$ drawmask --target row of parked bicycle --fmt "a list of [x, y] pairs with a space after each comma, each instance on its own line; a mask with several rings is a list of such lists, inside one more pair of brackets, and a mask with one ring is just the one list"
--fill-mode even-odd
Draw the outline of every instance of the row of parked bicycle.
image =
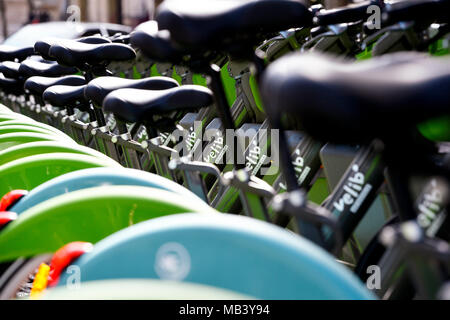
[[[294, 0], [209, 1], [166, 0], [158, 9], [156, 20], [141, 24], [131, 33], [75, 39], [44, 39], [27, 48], [0, 48], [1, 71], [0, 140], [0, 221], [0, 300], [21, 297], [46, 298], [257, 299], [433, 299], [449, 297], [449, 179], [450, 61], [448, 57], [448, 0], [418, 0], [395, 2], [367, 1], [329, 11]], [[380, 30], [374, 29], [369, 6], [381, 8]]]

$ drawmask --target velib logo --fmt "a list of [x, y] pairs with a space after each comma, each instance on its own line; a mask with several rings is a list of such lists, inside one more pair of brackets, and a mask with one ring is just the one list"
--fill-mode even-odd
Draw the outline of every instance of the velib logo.
[[341, 198], [333, 203], [334, 208], [340, 212], [343, 212], [346, 206], [351, 206], [350, 211], [354, 213], [358, 210], [362, 202], [366, 197], [372, 187], [369, 183], [363, 187], [365, 180], [364, 175], [359, 171], [359, 167], [356, 163], [352, 167], [352, 171], [354, 172], [353, 176], [349, 177], [345, 183], [343, 187], [344, 193]]
[[247, 162], [246, 163], [246, 167], [249, 169], [253, 169], [253, 168], [258, 162], [261, 151], [260, 147], [258, 146], [256, 141], [252, 141], [252, 146], [247, 157], [246, 158]]
[[439, 213], [441, 212], [443, 208], [444, 196], [442, 186], [440, 186], [436, 180], [437, 179], [433, 179], [430, 184], [431, 187], [423, 196], [417, 207], [419, 212], [417, 219], [418, 224], [423, 228], [427, 229], [431, 227], [433, 223], [437, 218]]
[[167, 146], [170, 141], [171, 141], [172, 137], [171, 133], [167, 132], [161, 132], [160, 134], [160, 138], [162, 142], [163, 145], [166, 146]]
[[191, 151], [195, 146], [197, 141], [200, 141], [197, 139], [197, 135], [193, 128], [194, 127], [190, 127], [189, 135], [188, 136], [186, 140], [186, 144], [189, 151]]
[[256, 175], [259, 170], [263, 164], [267, 157], [265, 154], [261, 155], [261, 149], [258, 145], [256, 140], [254, 140], [251, 145], [249, 151], [249, 152], [245, 160], [246, 160], [245, 167], [251, 171], [252, 175]]
[[[301, 153], [299, 149], [297, 148], [294, 153], [295, 153], [296, 157], [292, 163], [293, 164], [297, 180], [298, 185], [302, 185], [304, 180], [305, 180], [311, 170], [312, 169], [308, 166], [304, 166], [305, 161], [303, 157], [301, 157]], [[282, 182], [280, 182], [279, 185], [281, 189], [286, 190], [287, 190], [287, 186]]]
[[228, 145], [224, 145], [224, 139], [221, 131], [219, 130], [215, 132], [211, 139], [211, 141], [207, 147], [203, 152], [203, 160], [206, 162], [215, 163], [217, 164], [222, 163], [222, 158], [224, 154], [228, 149]]

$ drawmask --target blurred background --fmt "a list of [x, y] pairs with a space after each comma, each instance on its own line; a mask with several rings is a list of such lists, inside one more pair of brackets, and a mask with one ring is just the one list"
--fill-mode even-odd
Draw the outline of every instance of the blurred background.
[[[51, 21], [74, 21], [104, 23], [122, 24], [133, 28], [142, 22], [152, 19], [156, 8], [163, 0], [0, 0], [0, 43], [25, 25]], [[304, 0], [304, 2], [312, 4], [318, 2], [323, 3], [326, 8], [333, 8], [345, 5], [352, 2], [357, 2], [363, 0]]]
[[[152, 19], [156, 8], [163, 0], [0, 0], [0, 42], [7, 38], [27, 24], [36, 24], [41, 22], [58, 21], [74, 21], [104, 23], [122, 24], [133, 28], [142, 22]], [[323, 3], [326, 8], [333, 8], [345, 5], [352, 2], [357, 2], [362, 0], [304, 0], [308, 3], [314, 3], [319, 2]]]
[[154, 12], [154, 8], [163, 0], [0, 0], [0, 41], [1, 41], [20, 29], [23, 25], [51, 21], [67, 21], [81, 19], [78, 21], [89, 22], [104, 22], [122, 24], [133, 27], [144, 21], [151, 19]]

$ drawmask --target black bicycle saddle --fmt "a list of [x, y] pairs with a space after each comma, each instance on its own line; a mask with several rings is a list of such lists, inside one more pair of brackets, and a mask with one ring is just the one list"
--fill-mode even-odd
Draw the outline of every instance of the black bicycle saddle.
[[411, 52], [402, 52], [359, 62], [349, 62], [317, 54], [290, 54], [276, 61], [268, 67], [262, 78], [261, 93], [267, 113], [276, 124], [283, 114], [297, 121], [303, 130], [320, 140], [341, 143], [365, 143], [375, 138], [390, 139], [411, 130], [419, 123], [431, 118], [450, 114], [450, 64], [448, 58], [431, 58], [424, 55]]
[[68, 76], [56, 77], [50, 77], [34, 76], [25, 81], [24, 87], [32, 93], [36, 95], [41, 96], [46, 89], [52, 86], [59, 85], [77, 86], [85, 84], [86, 80], [82, 76], [72, 75], [66, 75]]
[[[40, 55], [47, 60], [54, 60], [54, 58], [49, 55], [49, 51], [51, 46], [55, 44], [61, 43], [68, 40], [67, 39], [53, 38], [46, 38], [46, 39], [35, 42], [34, 48], [35, 52]], [[83, 37], [78, 39], [70, 40], [68, 41], [76, 41], [84, 43], [92, 44], [111, 43], [109, 39], [99, 36], [89, 36], [87, 37]]]
[[79, 85], [75, 86], [65, 85], [56, 85], [48, 88], [44, 91], [43, 95], [43, 99], [52, 105], [60, 107], [73, 106], [87, 102], [84, 96], [84, 92], [86, 85]]
[[55, 44], [50, 47], [49, 55], [55, 58], [58, 63], [68, 66], [82, 67], [86, 64], [91, 65], [96, 65], [113, 61], [123, 61], [135, 59], [136, 55], [135, 51], [130, 46], [118, 43], [88, 44], [76, 41], [65, 41], [58, 44]]
[[96, 105], [101, 106], [106, 95], [115, 90], [127, 88], [131, 88], [153, 90], [160, 90], [172, 88], [178, 86], [178, 82], [172, 78], [166, 77], [153, 77], [141, 79], [128, 79], [116, 77], [99, 77], [89, 82], [84, 93], [86, 98], [93, 101]]
[[137, 26], [131, 37], [131, 44], [135, 47], [139, 48], [144, 54], [151, 59], [162, 62], [171, 62], [176, 63], [182, 60], [183, 55], [185, 54], [182, 50], [177, 48], [171, 43], [170, 34], [169, 30], [159, 30], [156, 21], [148, 21]]
[[172, 111], [197, 109], [208, 106], [213, 103], [213, 94], [208, 88], [196, 85], [186, 85], [178, 87], [164, 90], [123, 89], [120, 89], [112, 92], [106, 96], [103, 102], [103, 110], [107, 112], [111, 112], [124, 121], [131, 122], [142, 122], [143, 120], [150, 119], [153, 115], [170, 113]]
[[410, 0], [406, 1], [398, 1], [390, 3], [386, 3], [382, 16], [384, 23], [392, 23], [404, 21], [410, 21], [432, 23], [430, 22], [446, 23], [450, 22], [450, 0]]
[[7, 94], [9, 94], [18, 95], [23, 94], [23, 82], [16, 80], [17, 79], [5, 78], [0, 72], [0, 90]]
[[18, 79], [21, 78], [21, 75], [19, 71], [20, 65], [20, 63], [16, 62], [9, 61], [5, 61], [1, 63], [0, 64], [0, 73], [3, 73], [4, 76], [8, 78]]
[[56, 63], [47, 63], [29, 59], [27, 59], [20, 64], [19, 70], [20, 74], [26, 78], [34, 76], [55, 77], [66, 75], [74, 74], [77, 72], [77, 68], [69, 67], [62, 66]]
[[162, 3], [158, 8], [156, 19], [160, 30], [166, 29], [170, 31], [172, 40], [181, 45], [191, 49], [209, 49], [222, 48], [237, 42], [249, 42], [258, 41], [258, 34], [264, 34], [312, 24], [312, 14], [302, 2], [297, 0], [252, 0], [248, 1], [234, 0], [225, 1], [205, 0], [188, 1], [180, 0], [170, 0]]
[[0, 45], [0, 61], [14, 61], [16, 60], [21, 61], [34, 54], [34, 52], [33, 47], [29, 47], [19, 48], [11, 46], [5, 45]]

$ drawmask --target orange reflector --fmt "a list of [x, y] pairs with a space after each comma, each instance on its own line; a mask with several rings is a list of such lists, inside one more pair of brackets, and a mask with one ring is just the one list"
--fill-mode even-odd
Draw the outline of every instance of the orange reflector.
[[30, 295], [32, 299], [36, 299], [39, 298], [40, 294], [45, 290], [47, 286], [50, 269], [49, 265], [45, 264], [46, 263], [41, 263], [38, 270], [37, 274], [35, 276], [32, 287]]

